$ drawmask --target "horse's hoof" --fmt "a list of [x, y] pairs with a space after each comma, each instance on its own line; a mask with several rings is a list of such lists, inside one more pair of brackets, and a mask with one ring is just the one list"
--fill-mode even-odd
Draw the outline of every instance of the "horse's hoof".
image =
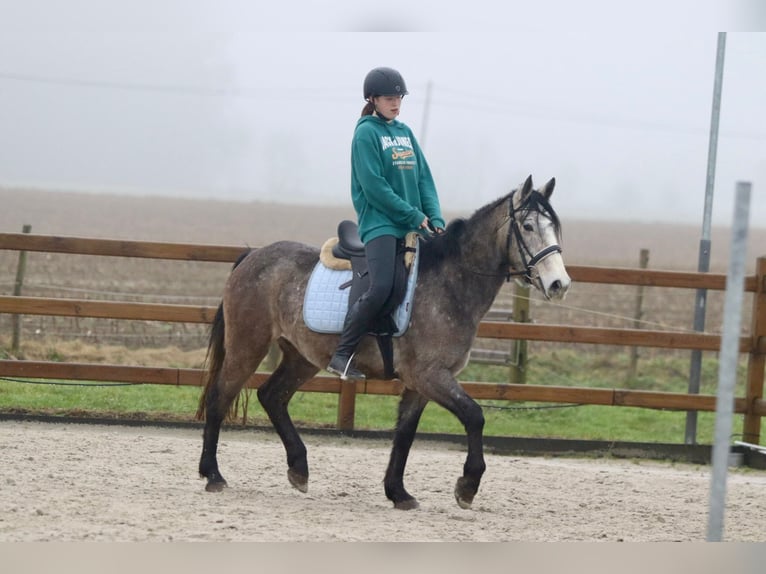
[[208, 481], [205, 488], [206, 492], [221, 492], [224, 488], [228, 486], [225, 480], [220, 481]]
[[454, 493], [457, 504], [463, 509], [470, 509], [477, 490], [470, 486], [467, 479], [462, 477], [457, 480]]
[[200, 477], [208, 479], [205, 489], [208, 492], [220, 492], [228, 485], [226, 481], [221, 475], [219, 471], [217, 469], [213, 470], [210, 470], [206, 472], [200, 472]]
[[414, 498], [400, 501], [394, 503], [394, 508], [400, 510], [413, 510], [419, 508], [419, 502]]
[[300, 474], [295, 471], [289, 468], [287, 472], [288, 479], [291, 485], [299, 491], [303, 493], [308, 493], [308, 477]]

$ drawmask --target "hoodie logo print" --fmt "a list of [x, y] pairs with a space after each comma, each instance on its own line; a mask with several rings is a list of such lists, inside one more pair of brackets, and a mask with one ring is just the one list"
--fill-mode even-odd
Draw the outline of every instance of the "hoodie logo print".
[[414, 151], [411, 149], [405, 149], [395, 148], [393, 151], [391, 156], [393, 160], [403, 159], [408, 158], [414, 156]]
[[395, 146], [403, 147], [411, 149], [413, 148], [410, 137], [404, 136], [398, 136], [394, 137], [390, 136], [381, 136], [382, 151], [384, 151], [390, 147]]
[[380, 136], [380, 139], [383, 151], [392, 148], [391, 155], [392, 165], [396, 167], [400, 170], [413, 170], [416, 166], [415, 154], [411, 138], [407, 136]]

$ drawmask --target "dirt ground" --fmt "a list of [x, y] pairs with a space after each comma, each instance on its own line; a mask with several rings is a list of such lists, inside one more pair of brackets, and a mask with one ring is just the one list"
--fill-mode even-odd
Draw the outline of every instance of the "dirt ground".
[[[221, 493], [206, 493], [196, 470], [202, 439], [198, 430], [2, 421], [0, 429], [0, 541], [583, 541], [700, 541], [705, 539], [709, 494], [709, 467], [640, 460], [549, 458], [487, 455], [487, 473], [471, 510], [460, 510], [451, 494], [465, 457], [462, 449], [416, 439], [404, 482], [421, 503], [421, 509], [407, 512], [394, 510], [383, 494], [382, 481], [390, 446], [388, 441], [306, 436], [311, 474], [308, 494], [301, 494], [288, 485], [283, 447], [274, 433], [223, 430], [219, 455], [220, 467], [230, 486]], [[766, 541], [766, 472], [738, 468], [729, 473], [725, 541]]]

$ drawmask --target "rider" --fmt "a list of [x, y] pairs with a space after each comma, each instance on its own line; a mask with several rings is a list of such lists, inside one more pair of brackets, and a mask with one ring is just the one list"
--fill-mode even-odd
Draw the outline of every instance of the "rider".
[[369, 289], [348, 311], [338, 346], [326, 369], [346, 380], [362, 380], [366, 376], [352, 365], [352, 360], [356, 348], [392, 292], [398, 243], [411, 231], [428, 232], [429, 228], [440, 234], [445, 226], [435, 185], [428, 165], [421, 149], [410, 128], [396, 119], [399, 114], [403, 98], [408, 92], [403, 78], [398, 71], [387, 67], [376, 67], [368, 73], [363, 83], [363, 96], [367, 102], [357, 123], [352, 141], [351, 194], [358, 221], [359, 235], [364, 244], [370, 279]]

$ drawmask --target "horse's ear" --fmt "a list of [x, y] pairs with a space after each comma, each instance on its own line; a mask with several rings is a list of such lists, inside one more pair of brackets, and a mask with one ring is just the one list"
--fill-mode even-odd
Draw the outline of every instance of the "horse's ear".
[[556, 181], [555, 182], [555, 177], [549, 180], [543, 187], [539, 192], [547, 199], [549, 199], [554, 189]]
[[525, 181], [522, 187], [521, 193], [521, 197], [525, 197], [532, 191], [533, 187], [532, 175], [529, 175]]

